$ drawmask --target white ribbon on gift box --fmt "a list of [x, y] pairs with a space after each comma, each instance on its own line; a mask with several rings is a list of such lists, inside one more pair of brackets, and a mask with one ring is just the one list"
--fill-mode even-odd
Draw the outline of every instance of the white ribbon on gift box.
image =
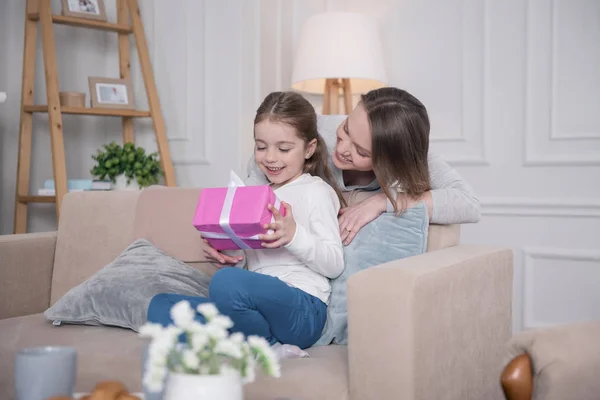
[[[238, 187], [245, 186], [240, 178], [231, 170], [230, 177], [230, 181], [219, 220], [219, 224], [225, 233], [206, 232], [202, 231], [200, 233], [203, 238], [221, 239], [230, 239], [241, 249], [250, 249], [252, 248], [242, 240], [259, 240], [259, 235], [245, 236], [240, 236], [235, 233], [231, 227], [230, 222], [230, 215], [234, 197]], [[276, 197], [274, 208], [279, 210], [281, 205], [280, 200]], [[275, 217], [271, 216], [271, 223], [275, 222]], [[269, 234], [273, 233], [273, 229], [266, 232]]]

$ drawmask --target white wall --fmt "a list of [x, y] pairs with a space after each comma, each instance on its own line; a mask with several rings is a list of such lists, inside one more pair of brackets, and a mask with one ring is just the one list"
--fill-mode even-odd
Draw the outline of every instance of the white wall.
[[[390, 84], [407, 89], [427, 104], [432, 122], [432, 149], [442, 154], [472, 184], [482, 201], [484, 218], [479, 224], [463, 226], [463, 242], [510, 246], [515, 251], [515, 330], [591, 318], [600, 318], [600, 152], [600, 47], [596, 44], [600, 33], [600, 3], [594, 0], [329, 0], [271, 0], [183, 1], [175, 8], [166, 0], [142, 0], [142, 9], [180, 186], [198, 186], [222, 183], [231, 167], [239, 171], [252, 146], [251, 123], [255, 107], [269, 91], [289, 88], [295, 45], [303, 21], [312, 14], [328, 10], [349, 10], [373, 13], [380, 20]], [[0, 224], [2, 234], [11, 232], [18, 123], [22, 38], [22, 5], [12, 1], [0, 5], [5, 20], [0, 29], [13, 35], [10, 41], [0, 39], [0, 52], [6, 48], [10, 57], [0, 60], [0, 87], [7, 87], [10, 101], [0, 108], [2, 190]], [[56, 33], [78, 50], [63, 48], [61, 83], [87, 92], [87, 75], [118, 73], [111, 33], [77, 31], [77, 37], [66, 37], [74, 28], [56, 27]], [[119, 122], [73, 117], [64, 120], [70, 174], [85, 174], [90, 166], [89, 153], [108, 139], [120, 139]], [[37, 116], [33, 188], [49, 176], [48, 138], [43, 117]], [[37, 209], [32, 225], [37, 231], [53, 227], [53, 211]], [[141, 143], [153, 147], [149, 121], [142, 123]], [[137, 99], [144, 99], [138, 73], [135, 83]], [[107, 0], [108, 9], [114, 18], [114, 6]], [[320, 98], [310, 97], [319, 110]], [[74, 56], [80, 63], [75, 69]]]
[[260, 100], [258, 92], [259, 51], [258, 2], [245, 2], [237, 0], [229, 0], [216, 2], [187, 0], [175, 7], [168, 0], [144, 0], [142, 14], [151, 48], [152, 59], [162, 106], [167, 123], [169, 141], [180, 186], [204, 186], [226, 184], [231, 169], [241, 174], [245, 169], [248, 152], [242, 157], [242, 149], [252, 147], [252, 123], [254, 111]]

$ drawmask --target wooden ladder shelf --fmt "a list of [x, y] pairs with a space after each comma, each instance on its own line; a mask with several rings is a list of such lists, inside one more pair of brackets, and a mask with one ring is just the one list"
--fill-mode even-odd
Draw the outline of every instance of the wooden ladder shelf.
[[[25, 15], [25, 26], [19, 143], [16, 196], [14, 220], [14, 233], [25, 233], [27, 229], [27, 206], [31, 203], [55, 203], [58, 221], [63, 197], [67, 192], [67, 181], [62, 124], [62, 114], [69, 114], [117, 117], [122, 118], [123, 143], [134, 142], [133, 118], [150, 117], [152, 120], [166, 186], [176, 186], [175, 176], [165, 131], [165, 125], [159, 101], [139, 8], [138, 0], [117, 0], [117, 24], [89, 19], [57, 15], [53, 15], [50, 6], [50, 0], [27, 0]], [[133, 34], [135, 40], [150, 111], [122, 109], [75, 107], [61, 107], [60, 101], [53, 24], [59, 24], [118, 33], [119, 70], [121, 79], [130, 79], [130, 50], [129, 35]], [[53, 175], [55, 186], [55, 196], [37, 196], [29, 194], [32, 140], [32, 125], [33, 113], [47, 113], [49, 117]], [[36, 47], [39, 21], [42, 45], [47, 98], [47, 105], [34, 105], [34, 86]]]

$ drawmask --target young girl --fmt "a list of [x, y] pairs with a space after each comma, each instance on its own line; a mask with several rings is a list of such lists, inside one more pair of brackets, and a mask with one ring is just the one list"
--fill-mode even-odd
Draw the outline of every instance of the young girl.
[[[172, 305], [183, 299], [188, 300], [194, 309], [199, 303], [213, 302], [222, 314], [229, 316], [234, 324], [232, 331], [239, 331], [246, 335], [260, 335], [271, 343], [291, 344], [303, 349], [311, 346], [319, 339], [327, 317], [327, 305], [331, 290], [329, 280], [340, 275], [344, 269], [343, 250], [337, 220], [340, 204], [344, 203], [341, 193], [335, 186], [328, 165], [327, 149], [317, 130], [316, 114], [311, 104], [299, 94], [292, 92], [276, 92], [268, 95], [258, 109], [254, 122], [255, 160], [285, 208], [285, 218], [269, 204], [276, 221], [264, 226], [274, 232], [260, 237], [264, 250], [250, 250], [222, 253], [204, 242], [204, 251], [206, 258], [220, 268], [212, 278], [209, 290], [209, 298], [164, 294], [159, 294], [152, 299], [148, 312], [148, 321], [166, 325], [171, 322], [169, 311]], [[236, 264], [247, 269], [230, 267]]]

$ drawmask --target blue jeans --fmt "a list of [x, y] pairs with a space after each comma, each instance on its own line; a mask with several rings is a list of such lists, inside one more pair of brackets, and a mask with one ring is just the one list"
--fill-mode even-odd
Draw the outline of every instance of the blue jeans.
[[[229, 331], [242, 333], [247, 336], [256, 335], [264, 337], [270, 344], [281, 343], [295, 345], [303, 349], [311, 346], [320, 338], [327, 316], [327, 306], [319, 299], [299, 289], [291, 287], [279, 279], [271, 276], [232, 267], [226, 267], [216, 272], [212, 278], [209, 288], [209, 298], [171, 294], [159, 294], [153, 297], [149, 305], [147, 318], [148, 322], [159, 323], [164, 326], [171, 324], [170, 310], [173, 305], [182, 300], [188, 300], [194, 310], [199, 303], [212, 302], [222, 314], [230, 317], [235, 325]], [[204, 318], [197, 312], [196, 320], [204, 324]]]

